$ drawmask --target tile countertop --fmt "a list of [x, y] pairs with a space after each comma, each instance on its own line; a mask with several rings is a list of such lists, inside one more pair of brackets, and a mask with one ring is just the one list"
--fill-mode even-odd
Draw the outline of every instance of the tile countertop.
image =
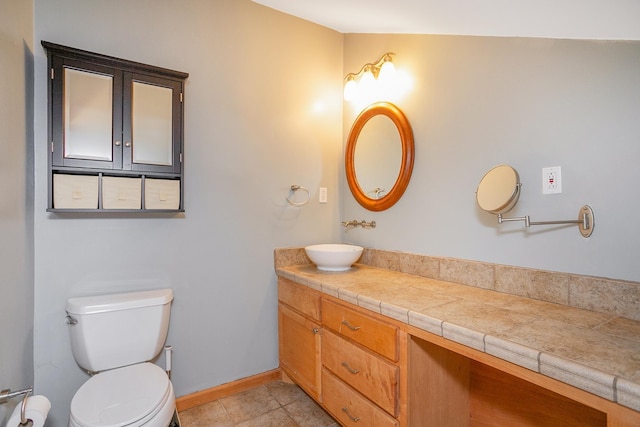
[[276, 267], [276, 274], [340, 299], [540, 373], [640, 412], [640, 322], [602, 313], [512, 295], [484, 289], [357, 264], [345, 272], [321, 272], [312, 264]]

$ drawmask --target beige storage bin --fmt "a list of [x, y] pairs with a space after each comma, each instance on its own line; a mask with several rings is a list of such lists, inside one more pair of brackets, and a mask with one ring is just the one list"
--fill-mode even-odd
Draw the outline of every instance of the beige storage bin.
[[141, 209], [141, 178], [111, 177], [103, 176], [102, 181], [102, 205], [103, 209]]
[[177, 210], [180, 206], [180, 180], [152, 179], [147, 178], [145, 181], [145, 209], [166, 209]]
[[98, 209], [98, 176], [73, 175], [61, 174], [53, 174], [53, 208], [58, 209]]

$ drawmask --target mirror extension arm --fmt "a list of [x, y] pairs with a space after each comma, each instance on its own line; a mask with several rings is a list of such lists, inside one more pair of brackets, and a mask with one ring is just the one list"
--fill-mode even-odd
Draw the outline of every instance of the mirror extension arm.
[[578, 224], [580, 232], [584, 237], [588, 237], [592, 234], [594, 227], [594, 214], [592, 208], [588, 205], [584, 205], [580, 210], [578, 220], [541, 221], [531, 221], [529, 216], [509, 218], [503, 218], [502, 214], [498, 214], [498, 221], [501, 225], [503, 222], [516, 221], [525, 221], [525, 227], [529, 227], [532, 225], [545, 225], [568, 224]]

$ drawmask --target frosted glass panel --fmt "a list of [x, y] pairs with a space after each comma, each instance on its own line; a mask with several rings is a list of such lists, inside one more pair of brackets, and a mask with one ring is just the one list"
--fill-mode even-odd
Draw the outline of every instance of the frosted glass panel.
[[133, 82], [132, 118], [133, 148], [133, 162], [138, 163], [160, 165], [172, 165], [172, 89], [156, 86], [139, 82]]
[[103, 160], [112, 161], [112, 127], [113, 119], [112, 114], [113, 78], [109, 76], [66, 68], [64, 74], [64, 154], [66, 158]]

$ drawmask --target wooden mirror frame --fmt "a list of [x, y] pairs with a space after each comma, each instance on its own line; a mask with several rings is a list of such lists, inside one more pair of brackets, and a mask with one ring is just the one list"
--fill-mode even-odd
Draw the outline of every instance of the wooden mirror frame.
[[[412, 128], [404, 113], [394, 104], [386, 102], [379, 102], [366, 107], [355, 120], [348, 137], [345, 156], [345, 167], [347, 182], [352, 193], [357, 202], [366, 209], [373, 211], [380, 211], [388, 209], [399, 200], [407, 188], [412, 172], [414, 160], [414, 140]], [[379, 199], [371, 199], [361, 188], [357, 181], [355, 167], [355, 153], [357, 141], [363, 127], [369, 120], [378, 115], [387, 116], [394, 124], [399, 132], [402, 151], [401, 166], [397, 179], [389, 192]]]

